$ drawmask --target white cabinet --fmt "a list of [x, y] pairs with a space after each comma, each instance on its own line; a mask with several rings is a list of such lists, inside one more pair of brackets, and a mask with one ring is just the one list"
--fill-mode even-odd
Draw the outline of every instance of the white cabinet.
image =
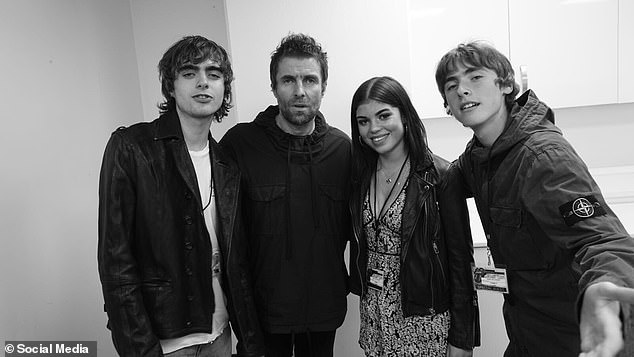
[[[528, 87], [534, 90], [539, 98], [553, 108], [615, 103], [619, 100], [617, 93], [618, 83], [618, 38], [619, 0], [565, 0], [561, 1], [543, 0], [509, 0], [510, 58], [519, 77], [519, 66], [526, 66], [528, 77]], [[632, 63], [632, 47], [630, 39], [629, 63]]]
[[421, 118], [443, 117], [447, 115], [443, 106], [443, 101], [435, 82], [435, 68], [442, 55], [460, 43], [472, 40], [485, 40], [493, 45], [505, 55], [509, 55], [508, 18], [508, 7], [507, 0], [489, 0], [483, 1], [461, 0], [428, 0], [424, 1], [414, 0], [408, 0], [408, 12], [411, 82], [410, 93], [414, 104]]
[[634, 102], [634, 1], [630, 0], [621, 0], [619, 3], [619, 45], [618, 64], [619, 68], [618, 89], [618, 98], [620, 103]]

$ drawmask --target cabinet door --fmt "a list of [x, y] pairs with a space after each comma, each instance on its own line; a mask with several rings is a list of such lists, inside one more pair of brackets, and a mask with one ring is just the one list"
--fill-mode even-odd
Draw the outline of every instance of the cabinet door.
[[520, 66], [525, 66], [527, 71], [528, 87], [534, 90], [539, 98], [553, 108], [614, 103], [618, 102], [617, 91], [617, 54], [618, 0], [587, 1], [577, 0], [554, 1], [550, 0], [509, 0], [510, 41], [510, 56], [517, 73]]
[[461, 43], [473, 40], [484, 40], [493, 45], [504, 54], [508, 55], [509, 42], [508, 37], [508, 9], [507, 0], [489, 0], [483, 1], [461, 0], [408, 0], [408, 10], [411, 80], [411, 97], [421, 118], [446, 117], [442, 98], [437, 88], [435, 80], [435, 71], [437, 63], [445, 53]]
[[619, 68], [618, 79], [618, 99], [620, 103], [634, 102], [634, 20], [634, 1], [630, 0], [620, 0], [619, 5], [619, 55], [618, 64]]

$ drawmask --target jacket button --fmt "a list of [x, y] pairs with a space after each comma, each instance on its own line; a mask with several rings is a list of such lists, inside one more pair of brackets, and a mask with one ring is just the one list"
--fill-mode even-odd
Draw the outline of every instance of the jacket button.
[[186, 275], [191, 276], [193, 275], [193, 272], [192, 271], [188, 266], [185, 271], [186, 273]]
[[192, 194], [190, 192], [186, 192], [184, 196], [187, 200], [193, 199], [192, 198]]
[[193, 324], [192, 323], [191, 321], [187, 321], [186, 324], [187, 327], [189, 327]]
[[435, 309], [433, 308], [429, 308], [430, 315], [431, 313], [432, 315], [435, 314]]
[[192, 301], [194, 300], [194, 296], [192, 295], [188, 295], [187, 298], [188, 301]]
[[193, 221], [191, 216], [187, 215], [184, 218], [185, 222], [187, 225], [191, 225]]
[[193, 246], [191, 242], [187, 241], [186, 243], [185, 241], [185, 249], [190, 250], [194, 249], [193, 248]]

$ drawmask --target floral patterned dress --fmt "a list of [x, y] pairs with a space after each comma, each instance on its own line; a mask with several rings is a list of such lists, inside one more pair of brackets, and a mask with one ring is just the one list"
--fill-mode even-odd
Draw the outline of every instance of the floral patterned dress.
[[366, 196], [363, 207], [363, 224], [368, 246], [368, 277], [371, 271], [380, 272], [382, 277], [382, 288], [370, 287], [360, 303], [360, 334], [359, 343], [367, 356], [446, 356], [448, 331], [450, 322], [449, 312], [427, 316], [416, 316], [404, 317], [402, 312], [400, 278], [401, 217], [405, 201], [406, 183], [392, 204], [381, 218], [376, 219], [372, 213], [369, 192]]

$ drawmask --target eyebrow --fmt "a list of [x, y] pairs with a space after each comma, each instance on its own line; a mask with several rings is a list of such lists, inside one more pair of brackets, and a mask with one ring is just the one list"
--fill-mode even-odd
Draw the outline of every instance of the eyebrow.
[[[186, 64], [185, 64], [178, 68], [177, 72], [180, 72], [188, 70], [199, 70], [201, 67], [199, 65], [195, 65], [190, 63]], [[222, 69], [217, 65], [210, 65], [205, 67], [204, 68], [205, 71], [217, 71], [222, 72]]]
[[[464, 72], [465, 74], [469, 74], [473, 72], [479, 71], [480, 70], [484, 68], [482, 67], [468, 67]], [[457, 80], [457, 76], [455, 75], [457, 72], [458, 71], [454, 71], [453, 73], [452, 71], [452, 75], [447, 76], [445, 80], [445, 83]]]

